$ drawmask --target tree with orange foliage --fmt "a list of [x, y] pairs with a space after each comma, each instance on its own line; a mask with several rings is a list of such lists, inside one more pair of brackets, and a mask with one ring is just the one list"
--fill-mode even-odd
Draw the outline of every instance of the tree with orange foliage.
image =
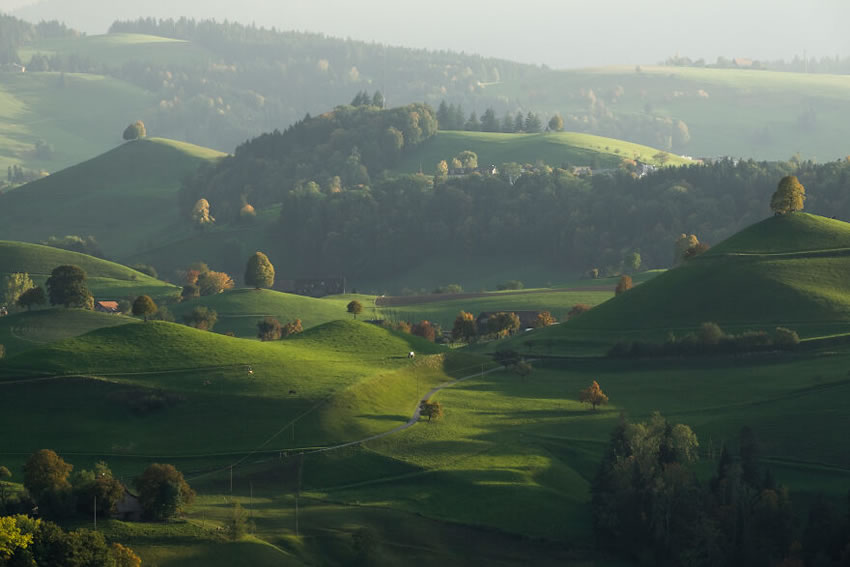
[[628, 275], [623, 275], [620, 279], [615, 289], [615, 295], [619, 295], [633, 288], [633, 283], [632, 278]]
[[588, 388], [581, 390], [580, 395], [580, 402], [591, 404], [593, 411], [596, 411], [597, 406], [607, 404], [609, 399], [607, 395], [602, 391], [597, 381], [594, 380]]
[[198, 276], [197, 283], [201, 296], [215, 295], [221, 293], [234, 287], [234, 281], [229, 275], [223, 272], [210, 271], [203, 273]]
[[592, 306], [582, 303], [580, 303], [573, 306], [567, 314], [567, 319], [570, 320], [590, 310]]
[[477, 328], [475, 323], [475, 319], [472, 313], [460, 311], [454, 322], [452, 330], [452, 338], [456, 341], [468, 342], [477, 335]]
[[411, 334], [422, 337], [431, 342], [434, 342], [436, 337], [436, 331], [432, 324], [427, 320], [422, 320], [411, 328]]
[[548, 311], [544, 311], [539, 313], [532, 324], [532, 327], [536, 328], [540, 328], [552, 325], [557, 322], [556, 318]]

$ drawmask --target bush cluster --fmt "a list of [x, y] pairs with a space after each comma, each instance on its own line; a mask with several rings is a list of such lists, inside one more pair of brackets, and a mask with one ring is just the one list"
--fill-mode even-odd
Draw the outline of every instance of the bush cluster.
[[707, 322], [702, 324], [698, 332], [679, 337], [671, 334], [662, 344], [643, 341], [619, 342], [609, 350], [608, 356], [623, 358], [728, 354], [769, 351], [774, 350], [793, 350], [800, 342], [799, 336], [795, 331], [782, 327], [777, 327], [772, 335], [763, 330], [747, 331], [737, 335], [725, 333], [716, 323]]

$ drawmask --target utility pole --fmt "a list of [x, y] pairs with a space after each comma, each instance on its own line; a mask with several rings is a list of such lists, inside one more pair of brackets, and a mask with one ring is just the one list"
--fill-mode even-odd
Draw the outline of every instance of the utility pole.
[[233, 465], [231, 465], [230, 468], [230, 493], [232, 499], [233, 489]]
[[97, 499], [95, 494], [94, 499], [94, 504], [93, 508], [94, 512], [94, 523], [93, 521], [94, 527], [94, 531], [97, 531]]

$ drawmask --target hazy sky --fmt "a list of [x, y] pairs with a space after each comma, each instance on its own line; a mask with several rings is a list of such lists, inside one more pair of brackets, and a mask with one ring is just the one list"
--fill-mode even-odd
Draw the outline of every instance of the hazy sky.
[[560, 67], [574, 67], [623, 63], [654, 63], [676, 53], [713, 61], [718, 55], [762, 59], [790, 58], [797, 54], [850, 56], [850, 35], [845, 31], [850, 23], [850, 0], [525, 0], [518, 2], [491, 0], [436, 0], [415, 3], [401, 0], [0, 0], [0, 10], [31, 20], [57, 18], [87, 33], [103, 33], [113, 19], [143, 16], [228, 19], [287, 29], [320, 32], [330, 35], [406, 46], [456, 50]]

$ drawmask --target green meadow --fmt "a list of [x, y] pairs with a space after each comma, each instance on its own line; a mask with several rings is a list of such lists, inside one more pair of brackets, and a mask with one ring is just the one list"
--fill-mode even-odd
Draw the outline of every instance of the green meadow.
[[[155, 103], [152, 95], [137, 87], [122, 81], [99, 75], [69, 73], [41, 72], [14, 73], [2, 72], [0, 83], [0, 168], [5, 173], [7, 166], [22, 165], [28, 169], [45, 170], [51, 173], [81, 162], [106, 151], [121, 142], [121, 134], [128, 123], [141, 117], [143, 111]], [[37, 156], [34, 151], [37, 140], [42, 140], [53, 147], [52, 156]]]
[[53, 269], [58, 266], [67, 264], [76, 265], [86, 271], [88, 278], [87, 283], [90, 290], [97, 300], [105, 299], [112, 300], [143, 294], [147, 294], [155, 298], [174, 297], [178, 296], [179, 288], [122, 265], [83, 254], [47, 246], [20, 242], [0, 241], [0, 277], [4, 278], [9, 274], [19, 272], [27, 272], [36, 284], [43, 285]]
[[[509, 162], [536, 164], [539, 160], [553, 166], [589, 166], [595, 162], [601, 167], [617, 168], [624, 158], [660, 165], [657, 156], [659, 149], [610, 138], [574, 132], [556, 132], [536, 134], [517, 134], [447, 131], [440, 131], [419, 150], [406, 157], [396, 169], [400, 172], [411, 173], [422, 171], [428, 174], [433, 173], [437, 163], [443, 160], [450, 162], [453, 157], [465, 150], [472, 150], [478, 154], [478, 163], [483, 166], [491, 164], [496, 165]], [[691, 161], [663, 151], [669, 165], [685, 165]]]

